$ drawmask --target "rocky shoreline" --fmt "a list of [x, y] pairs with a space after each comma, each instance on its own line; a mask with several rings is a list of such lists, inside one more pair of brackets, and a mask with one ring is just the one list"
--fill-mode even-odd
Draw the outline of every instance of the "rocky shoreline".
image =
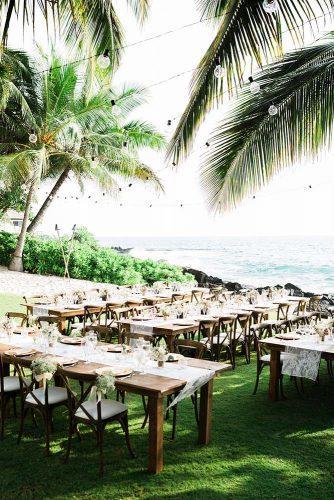
[[[202, 271], [190, 268], [184, 267], [182, 272], [192, 274], [200, 286], [224, 286], [227, 290], [232, 291], [238, 292], [242, 289], [249, 288], [254, 288], [250, 286], [245, 284], [241, 284], [237, 282], [225, 281], [217, 277], [210, 276]], [[290, 291], [290, 295], [300, 296], [311, 297], [319, 294], [302, 290], [297, 286], [291, 283], [286, 283], [285, 285], [281, 285], [277, 284], [272, 286], [283, 286]], [[334, 306], [334, 295], [328, 294], [322, 294], [323, 296], [321, 303], [321, 307], [324, 311], [330, 306]], [[256, 289], [261, 292], [264, 289], [269, 289], [268, 285], [267, 287], [262, 287]]]

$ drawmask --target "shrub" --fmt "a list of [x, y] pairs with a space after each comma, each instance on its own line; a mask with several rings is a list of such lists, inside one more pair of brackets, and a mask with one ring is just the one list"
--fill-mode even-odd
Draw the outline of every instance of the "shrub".
[[[91, 234], [84, 228], [79, 228], [73, 242], [73, 251], [70, 258], [69, 269], [71, 278], [84, 279], [97, 282], [113, 283], [119, 285], [133, 285], [139, 283], [151, 284], [157, 281], [176, 281], [183, 282], [192, 279], [191, 275], [183, 273], [180, 267], [161, 261], [143, 260], [126, 255], [120, 254], [114, 250], [100, 246]], [[57, 239], [49, 237], [37, 237], [28, 235], [25, 243], [23, 263], [25, 271], [36, 274], [64, 276], [64, 265], [62, 251]], [[7, 266], [16, 244], [17, 236], [10, 233], [0, 232], [0, 264]], [[63, 242], [66, 252], [68, 247], [68, 241], [64, 237]]]

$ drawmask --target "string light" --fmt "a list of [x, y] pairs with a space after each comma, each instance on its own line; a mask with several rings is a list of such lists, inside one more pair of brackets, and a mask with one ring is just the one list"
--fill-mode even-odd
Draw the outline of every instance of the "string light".
[[111, 101], [111, 105], [112, 107], [116, 105], [116, 102], [113, 98]]
[[264, 0], [263, 3], [263, 8], [266, 13], [272, 14], [277, 13], [279, 9], [279, 5], [277, 0]]
[[217, 65], [216, 66], [214, 70], [214, 75], [217, 79], [221, 79], [224, 75], [224, 68], [219, 64]]
[[268, 112], [270, 116], [274, 116], [278, 113], [278, 109], [275, 105], [271, 105], [268, 110]]
[[210, 146], [210, 143], [208, 141], [204, 144], [208, 147]]
[[97, 62], [100, 68], [103, 69], [107, 69], [110, 65], [111, 61], [110, 60], [110, 55], [109, 57], [110, 52], [108, 48], [105, 52], [97, 57]]
[[34, 131], [32, 130], [29, 136], [29, 142], [33, 144], [35, 144], [37, 142], [38, 138]]
[[97, 161], [95, 157], [92, 157], [91, 163], [91, 167], [92, 169], [96, 169], [98, 165]]
[[172, 125], [172, 121], [170, 118], [167, 122], [167, 126], [171, 126]]
[[261, 88], [260, 84], [258, 82], [254, 81], [253, 77], [249, 77], [250, 87], [250, 91], [252, 94], [256, 94], [260, 92]]

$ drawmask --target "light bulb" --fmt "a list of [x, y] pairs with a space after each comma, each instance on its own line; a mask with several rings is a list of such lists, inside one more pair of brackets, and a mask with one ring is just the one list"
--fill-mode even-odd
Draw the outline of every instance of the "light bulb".
[[37, 139], [37, 135], [33, 132], [31, 132], [31, 134], [29, 136], [29, 141], [34, 144], [36, 143], [38, 138]]
[[263, 4], [263, 8], [266, 13], [271, 13], [269, 14], [276, 13], [277, 13], [279, 9], [279, 5], [277, 0], [264, 0]]
[[275, 105], [271, 105], [268, 110], [268, 112], [270, 116], [274, 116], [278, 113], [278, 109]]
[[110, 63], [109, 50], [106, 50], [104, 53], [98, 56], [97, 61], [98, 64], [101, 69], [105, 69], [109, 67]]
[[92, 157], [91, 165], [92, 169], [98, 168], [97, 167], [97, 162], [95, 158], [96, 157]]
[[260, 92], [261, 88], [260, 84], [257, 82], [253, 81], [252, 83], [251, 81], [250, 87], [250, 91], [252, 94], [256, 94]]
[[214, 76], [218, 79], [222, 78], [224, 75], [224, 70], [221, 65], [217, 65], [214, 70]]

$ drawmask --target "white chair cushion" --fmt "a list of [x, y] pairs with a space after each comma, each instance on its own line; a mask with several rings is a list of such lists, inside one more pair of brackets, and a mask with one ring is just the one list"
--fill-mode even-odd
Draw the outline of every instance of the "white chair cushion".
[[[101, 416], [102, 420], [104, 420], [126, 411], [127, 410], [127, 406], [117, 401], [102, 399], [101, 402]], [[85, 409], [90, 415], [92, 419], [97, 420], [98, 418], [97, 405], [97, 401], [85, 401], [82, 405]], [[81, 418], [89, 420], [87, 416], [81, 408], [78, 408], [74, 416]]]
[[[67, 401], [68, 397], [66, 389], [61, 387], [49, 387], [48, 392], [48, 398], [49, 404], [54, 404]], [[38, 388], [32, 392], [42, 405], [46, 404], [45, 403], [45, 392], [44, 388]], [[37, 405], [37, 403], [31, 394], [28, 394], [25, 401]]]
[[[20, 389], [20, 384], [19, 377], [15, 376], [7, 376], [3, 378], [4, 382], [4, 392], [10, 392], [19, 391]], [[29, 385], [30, 381], [27, 377], [25, 380], [28, 385]]]
[[[260, 357], [261, 361], [264, 362], [270, 363], [270, 354], [267, 354]], [[280, 358], [281, 361], [283, 361], [283, 359], [291, 356], [290, 354], [286, 353], [281, 353]]]

